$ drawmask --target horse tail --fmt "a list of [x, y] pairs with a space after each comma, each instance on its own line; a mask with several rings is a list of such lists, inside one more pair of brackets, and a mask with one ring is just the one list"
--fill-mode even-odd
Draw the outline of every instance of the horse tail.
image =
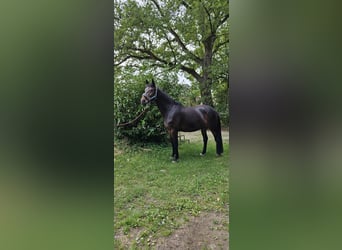
[[216, 134], [217, 132], [216, 141], [216, 150], [218, 155], [221, 155], [219, 154], [223, 153], [223, 144], [221, 130], [221, 126], [220, 117], [218, 113], [217, 116], [217, 130]]

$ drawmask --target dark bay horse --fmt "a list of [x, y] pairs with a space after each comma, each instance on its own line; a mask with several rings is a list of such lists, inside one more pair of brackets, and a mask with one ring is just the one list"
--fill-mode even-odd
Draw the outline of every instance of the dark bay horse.
[[177, 161], [179, 157], [178, 148], [178, 131], [191, 132], [201, 130], [204, 144], [201, 156], [206, 153], [208, 137], [207, 134], [207, 129], [211, 130], [216, 142], [216, 152], [219, 157], [223, 152], [223, 145], [222, 140], [220, 119], [219, 115], [212, 107], [205, 105], [200, 105], [193, 107], [185, 107], [174, 100], [164, 92], [156, 87], [153, 79], [150, 84], [146, 79], [146, 84], [145, 91], [142, 95], [140, 104], [145, 105], [153, 101], [155, 101], [163, 117], [165, 127], [169, 134], [172, 145], [172, 157], [173, 161]]

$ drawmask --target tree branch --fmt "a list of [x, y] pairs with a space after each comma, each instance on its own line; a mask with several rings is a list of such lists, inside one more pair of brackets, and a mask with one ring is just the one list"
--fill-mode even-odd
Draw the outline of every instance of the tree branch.
[[164, 14], [161, 9], [159, 5], [156, 1], [157, 0], [152, 0], [152, 1], [157, 8], [162, 17], [164, 17]]
[[223, 19], [219, 21], [217, 26], [216, 29], [220, 28], [218, 27], [220, 26], [229, 18], [229, 14], [226, 14], [223, 18]]
[[198, 82], [201, 82], [202, 81], [202, 77], [193, 69], [183, 65], [181, 65], [180, 68], [181, 69], [186, 72], [193, 76]]
[[226, 40], [216, 45], [214, 51], [213, 49], [213, 54], [214, 54], [218, 51], [220, 47], [228, 43], [229, 43], [229, 39]]
[[199, 63], [203, 62], [201, 61], [203, 60], [194, 54], [189, 50], [188, 49], [182, 41], [177, 33], [170, 27], [169, 30], [173, 36], [174, 36], [176, 41], [181, 47], [184, 52], [191, 56], [191, 57], [195, 62]]
[[152, 63], [154, 64], [150, 64], [150, 66], [155, 67], [163, 68], [167, 67], [167, 65], [158, 63]]
[[[149, 59], [161, 62], [162, 64], [155, 63], [153, 66], [161, 67], [163, 68], [168, 67], [173, 68], [177, 66], [176, 63], [167, 62], [167, 61], [158, 57], [154, 55], [152, 51], [144, 50], [146, 49], [134, 48], [138, 51], [142, 52], [147, 53], [147, 56], [132, 55], [131, 53], [129, 56], [130, 58], [134, 58], [140, 60]], [[202, 77], [192, 68], [182, 65], [180, 65], [180, 69], [188, 73], [193, 76], [196, 80], [200, 82], [202, 79]]]
[[209, 11], [203, 3], [204, 2], [200, 1], [202, 6], [204, 9], [208, 17], [211, 31], [212, 34], [216, 33], [215, 32], [215, 30], [214, 30], [212, 22], [210, 13]]
[[[168, 24], [167, 23], [167, 28], [169, 31], [174, 37], [176, 41], [180, 46], [184, 52], [188, 54], [195, 62], [200, 63], [201, 63], [202, 59], [197, 56], [190, 51], [182, 41], [180, 37], [174, 29]], [[158, 11], [162, 17], [166, 17], [165, 16], [156, 0], [152, 0], [152, 1], [158, 10]]]
[[154, 54], [151, 50], [138, 48], [134, 48], [135, 51], [139, 51], [139, 52], [147, 54], [150, 58], [168, 65], [169, 63], [170, 65], [170, 63]]
[[169, 47], [170, 48], [174, 59], [174, 63], [178, 62], [177, 61], [176, 54], [172, 45], [172, 44], [165, 31], [163, 30], [164, 35], [168, 43]]
[[189, 9], [193, 9], [192, 8], [187, 2], [183, 1], [180, 3], [187, 8]]
[[131, 58], [131, 55], [126, 56], [124, 59], [123, 59], [117, 63], [114, 63], [114, 66], [119, 66], [120, 65], [126, 61]]
[[[152, 51], [144, 49], [136, 48], [136, 50], [146, 54], [149, 55], [144, 57], [142, 56], [133, 56], [132, 54], [132, 57], [139, 59], [150, 59], [161, 62], [162, 63], [166, 66], [170, 67], [174, 67], [177, 65], [174, 63], [172, 63], [160, 58], [153, 53]], [[182, 65], [180, 65], [180, 69], [188, 73], [193, 76], [196, 80], [201, 81], [202, 77], [192, 68]], [[155, 64], [155, 66], [159, 66], [160, 68], [160, 64]]]

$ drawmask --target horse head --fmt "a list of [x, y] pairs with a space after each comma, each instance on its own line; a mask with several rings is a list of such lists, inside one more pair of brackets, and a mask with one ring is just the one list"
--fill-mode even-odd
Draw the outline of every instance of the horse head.
[[145, 105], [151, 102], [157, 98], [158, 90], [153, 79], [152, 78], [152, 82], [150, 84], [147, 79], [146, 81], [146, 85], [144, 93], [142, 95], [141, 100], [140, 100], [142, 105]]

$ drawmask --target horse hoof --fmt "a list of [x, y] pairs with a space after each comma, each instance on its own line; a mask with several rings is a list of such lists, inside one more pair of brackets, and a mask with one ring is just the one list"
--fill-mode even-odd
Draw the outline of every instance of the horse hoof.
[[217, 157], [223, 156], [220, 154], [216, 154]]
[[177, 163], [179, 161], [175, 159], [174, 160], [173, 158], [172, 163]]
[[204, 154], [202, 153], [200, 153], [200, 156], [205, 156], [205, 152]]

